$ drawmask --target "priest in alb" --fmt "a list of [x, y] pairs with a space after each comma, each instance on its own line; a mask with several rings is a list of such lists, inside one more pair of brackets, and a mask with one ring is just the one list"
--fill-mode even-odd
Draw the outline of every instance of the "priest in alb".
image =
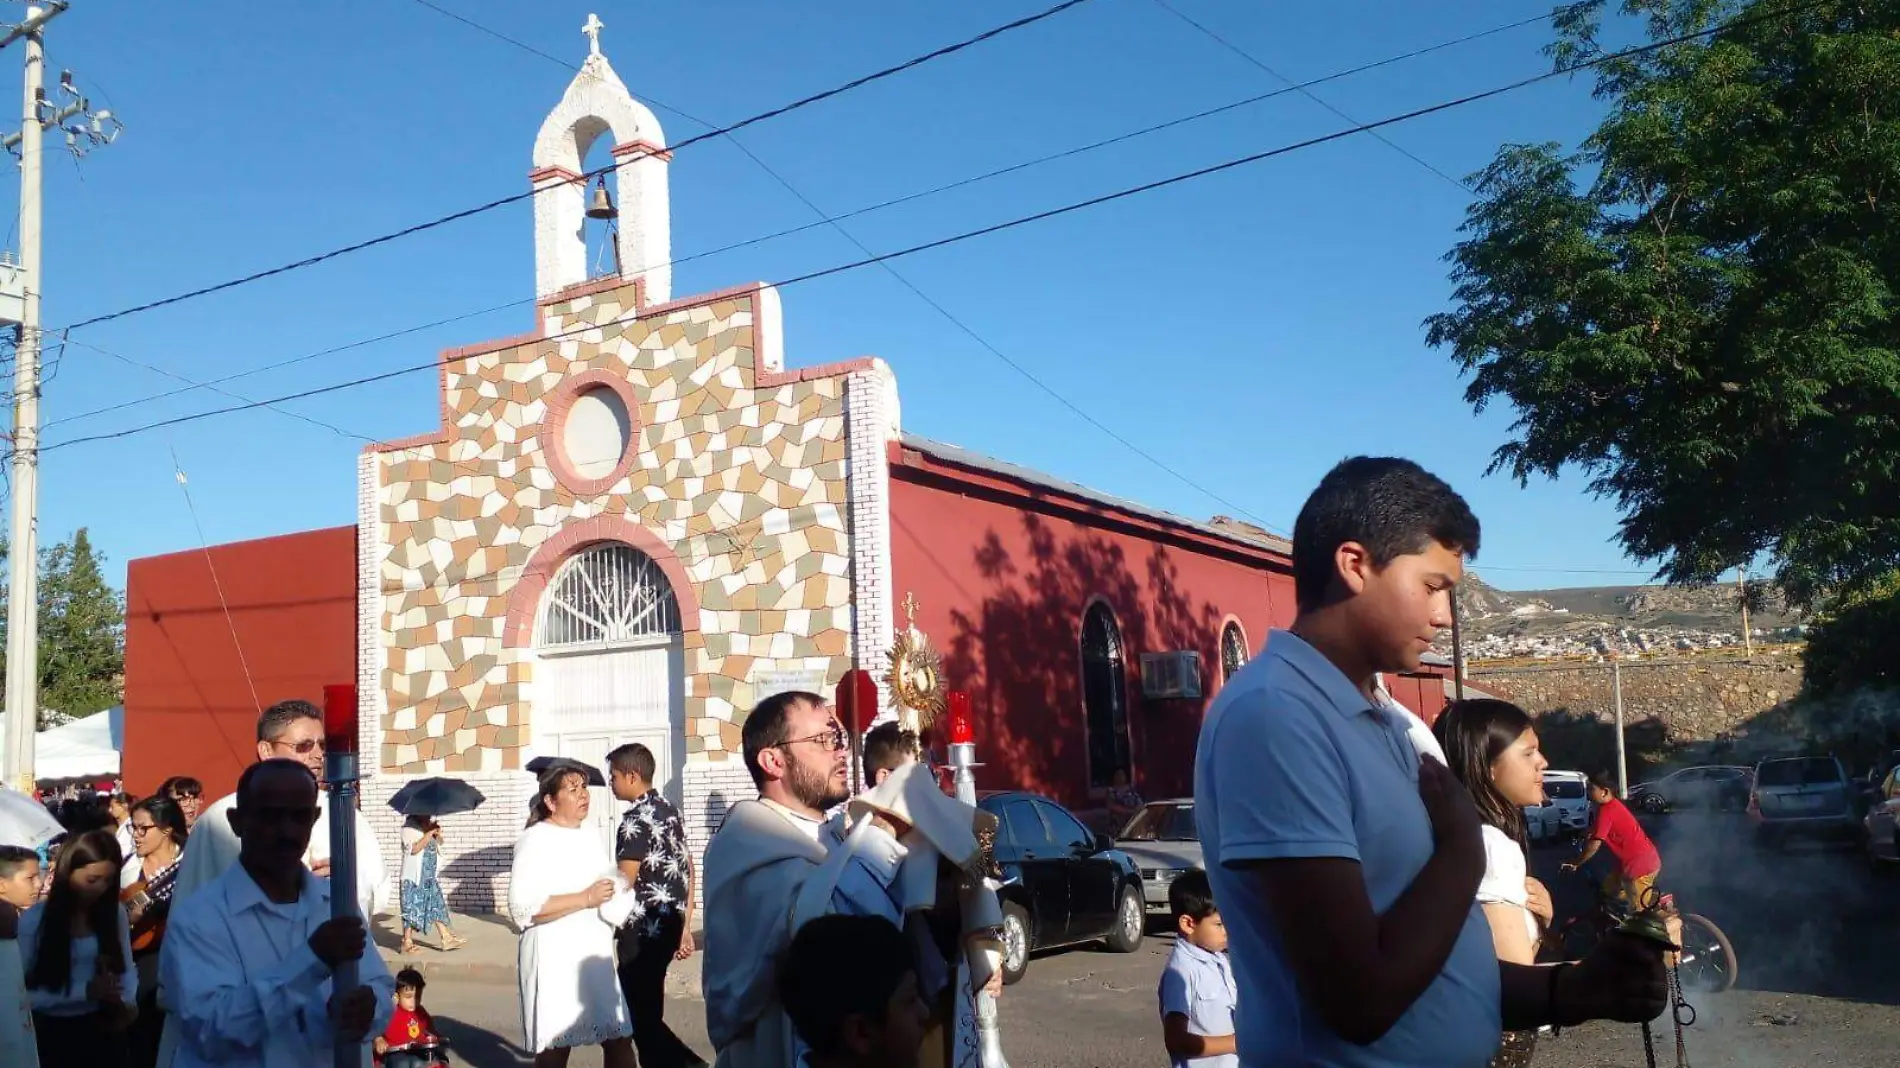
[[[906, 915], [935, 907], [941, 865], [974, 872], [978, 864], [975, 828], [985, 817], [943, 796], [925, 776], [898, 775], [874, 792], [851, 802], [849, 836], [827, 833], [826, 812], [848, 800], [848, 737], [822, 696], [792, 691], [766, 698], [748, 715], [743, 732], [744, 757], [760, 796], [733, 806], [707, 848], [703, 865], [706, 898], [703, 984], [710, 1038], [718, 1051], [717, 1068], [796, 1068], [802, 1048], [780, 1006], [774, 969], [799, 924], [826, 913], [878, 915], [904, 928]], [[974, 891], [954, 904], [973, 939], [1001, 919], [993, 892], [969, 879]], [[964, 1054], [951, 1060], [969, 1065], [976, 1046], [967, 1007], [953, 1026]]]

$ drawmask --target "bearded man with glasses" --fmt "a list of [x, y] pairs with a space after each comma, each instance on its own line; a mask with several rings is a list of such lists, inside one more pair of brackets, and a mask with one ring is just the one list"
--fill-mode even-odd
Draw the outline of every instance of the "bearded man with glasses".
[[[834, 839], [824, 834], [826, 813], [849, 799], [848, 738], [829, 704], [818, 694], [790, 691], [765, 698], [746, 718], [742, 733], [744, 761], [759, 792], [759, 799], [735, 804], [707, 847], [704, 863], [706, 906], [703, 984], [709, 1032], [721, 1068], [793, 1068], [794, 1035], [777, 999], [774, 969], [778, 954], [789, 942], [792, 906], [807, 878], [829, 859]], [[882, 916], [901, 926], [903, 918], [891, 891], [906, 849], [897, 842], [908, 828], [883, 815], [876, 817], [866, 845], [847, 859], [829, 901], [832, 913]]]

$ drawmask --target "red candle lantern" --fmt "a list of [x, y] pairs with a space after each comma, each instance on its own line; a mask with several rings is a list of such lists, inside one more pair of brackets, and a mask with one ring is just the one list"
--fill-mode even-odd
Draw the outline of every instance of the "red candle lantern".
[[324, 689], [324, 722], [327, 751], [354, 753], [358, 747], [358, 713], [356, 687], [352, 685], [326, 685]]
[[946, 713], [948, 742], [952, 745], [964, 745], [973, 744], [974, 739], [972, 714], [969, 695], [962, 691], [951, 691], [946, 694]]

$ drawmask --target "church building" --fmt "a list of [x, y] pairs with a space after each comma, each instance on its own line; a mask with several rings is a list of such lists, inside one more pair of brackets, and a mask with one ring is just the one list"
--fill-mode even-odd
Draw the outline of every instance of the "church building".
[[[195, 774], [216, 797], [249, 761], [258, 708], [350, 680], [358, 686], [365, 804], [393, 870], [399, 821], [386, 800], [414, 777], [452, 775], [478, 786], [487, 803], [445, 822], [445, 884], [457, 909], [494, 908], [534, 785], [527, 761], [554, 754], [598, 764], [615, 745], [642, 741], [659, 759], [658, 786], [682, 808], [697, 853], [731, 804], [755, 793], [739, 756], [743, 716], [759, 698], [792, 687], [830, 692], [853, 666], [884, 680], [897, 639], [926, 642], [942, 686], [970, 694], [983, 787], [1032, 789], [1088, 814], [1117, 769], [1151, 798], [1191, 793], [1194, 740], [1212, 694], [1295, 611], [1288, 544], [1245, 523], [1187, 520], [903, 431], [897, 378], [885, 360], [785, 353], [780, 294], [758, 282], [685, 297], [672, 292], [669, 186], [674, 162], [656, 116], [633, 97], [599, 49], [598, 23], [590, 20], [591, 54], [534, 139], [531, 170], [537, 315], [530, 331], [441, 353], [439, 409], [416, 436], [370, 447], [358, 457], [355, 524], [131, 561], [127, 574], [126, 779], [136, 793], [173, 774]], [[590, 278], [584, 228], [591, 208], [608, 190], [618, 212], [616, 273]], [[1441, 676], [1430, 672], [1392, 681], [1399, 698], [1430, 718], [1444, 702]], [[616, 164], [607, 191], [588, 187], [581, 162], [603, 137]], [[593, 814], [605, 841], [619, 809], [597, 790]]]

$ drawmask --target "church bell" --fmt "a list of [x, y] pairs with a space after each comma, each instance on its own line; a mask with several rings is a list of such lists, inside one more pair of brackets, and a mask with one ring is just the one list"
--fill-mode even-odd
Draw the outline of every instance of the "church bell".
[[585, 213], [589, 219], [617, 219], [618, 212], [611, 198], [603, 176], [597, 178], [590, 204]]

